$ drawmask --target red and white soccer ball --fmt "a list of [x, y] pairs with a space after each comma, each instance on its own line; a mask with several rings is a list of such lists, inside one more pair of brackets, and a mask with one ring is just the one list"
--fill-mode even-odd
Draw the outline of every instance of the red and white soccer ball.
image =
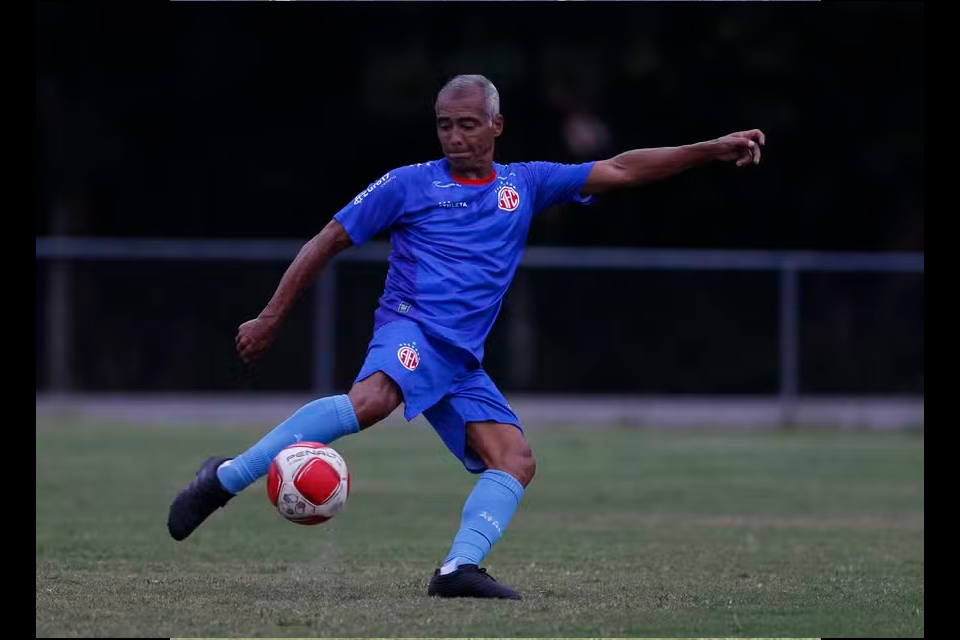
[[269, 499], [283, 517], [297, 524], [313, 525], [322, 523], [339, 513], [345, 504], [349, 494], [350, 478], [346, 463], [339, 453], [327, 445], [316, 442], [297, 442], [283, 449], [274, 459], [269, 469], [267, 487]]

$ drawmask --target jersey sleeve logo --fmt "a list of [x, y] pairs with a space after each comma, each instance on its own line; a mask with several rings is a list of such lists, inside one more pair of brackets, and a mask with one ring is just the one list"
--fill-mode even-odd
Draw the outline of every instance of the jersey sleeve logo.
[[353, 203], [354, 205], [358, 205], [376, 188], [392, 181], [396, 176], [388, 172], [378, 180], [371, 184], [368, 188], [361, 192], [354, 198]]
[[507, 185], [500, 187], [498, 191], [498, 207], [502, 210], [511, 212], [517, 209], [520, 203], [520, 196], [514, 187]]

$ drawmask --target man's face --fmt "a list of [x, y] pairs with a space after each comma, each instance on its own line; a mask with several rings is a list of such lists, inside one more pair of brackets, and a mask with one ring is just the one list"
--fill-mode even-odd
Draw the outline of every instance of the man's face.
[[459, 172], [481, 169], [493, 160], [494, 139], [502, 133], [503, 119], [499, 114], [491, 122], [485, 110], [485, 104], [482, 90], [478, 89], [467, 93], [441, 94], [436, 103], [437, 129], [438, 137], [444, 153], [453, 169]]

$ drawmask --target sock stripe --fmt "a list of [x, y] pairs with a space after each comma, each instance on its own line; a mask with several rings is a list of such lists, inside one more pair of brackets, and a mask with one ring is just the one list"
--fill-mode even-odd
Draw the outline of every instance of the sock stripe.
[[359, 425], [352, 404], [347, 395], [342, 395], [334, 397], [334, 405], [336, 409], [339, 423], [344, 429], [345, 435], [359, 432]]
[[487, 470], [481, 476], [481, 478], [495, 482], [511, 491], [515, 496], [518, 502], [522, 499], [524, 491], [522, 484], [511, 475], [503, 471], [495, 470]]

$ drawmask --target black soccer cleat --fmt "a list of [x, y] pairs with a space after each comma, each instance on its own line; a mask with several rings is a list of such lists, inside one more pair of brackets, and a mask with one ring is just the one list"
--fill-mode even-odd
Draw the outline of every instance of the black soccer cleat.
[[169, 534], [179, 542], [187, 537], [209, 516], [219, 508], [224, 506], [234, 495], [227, 491], [220, 482], [217, 475], [217, 467], [231, 458], [219, 457], [212, 457], [204, 461], [197, 472], [196, 477], [177, 497], [171, 505], [167, 523]]
[[483, 569], [474, 564], [465, 564], [459, 566], [452, 572], [446, 575], [440, 575], [439, 569], [435, 571], [428, 588], [428, 596], [451, 598], [458, 597], [495, 598], [520, 600], [522, 596], [512, 589], [498, 582]]

